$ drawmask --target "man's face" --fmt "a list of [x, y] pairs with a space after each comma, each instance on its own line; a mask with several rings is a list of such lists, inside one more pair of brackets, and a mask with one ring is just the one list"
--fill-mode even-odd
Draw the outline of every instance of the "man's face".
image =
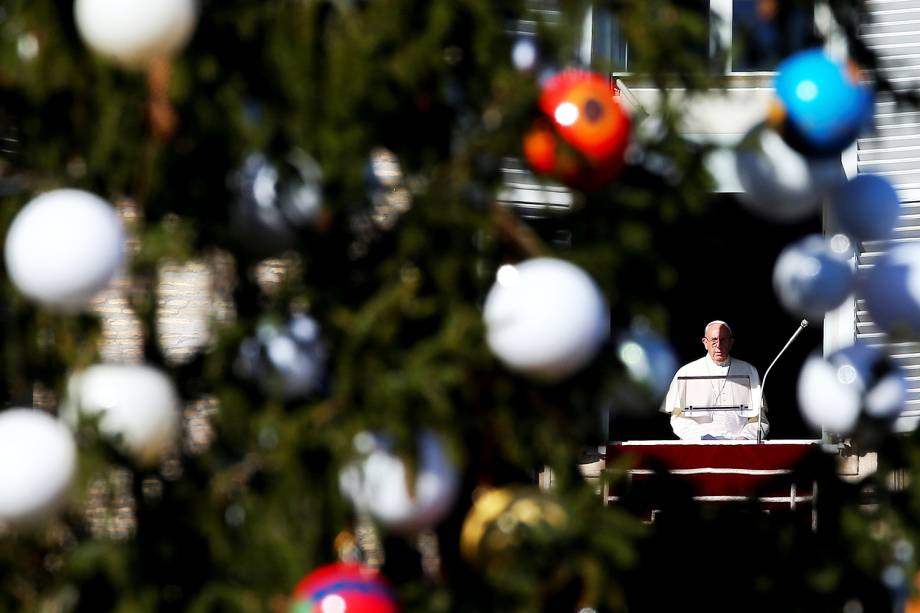
[[707, 328], [706, 333], [702, 340], [705, 347], [710, 357], [717, 362], [723, 362], [728, 359], [733, 343], [733, 339], [728, 329], [724, 325], [716, 324]]

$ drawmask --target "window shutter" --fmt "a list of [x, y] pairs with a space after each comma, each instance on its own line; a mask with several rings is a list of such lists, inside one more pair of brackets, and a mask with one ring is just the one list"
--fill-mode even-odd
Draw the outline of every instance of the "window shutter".
[[[880, 95], [876, 103], [874, 132], [857, 140], [857, 168], [859, 173], [874, 173], [884, 176], [893, 183], [901, 199], [902, 209], [892, 239], [888, 241], [872, 241], [859, 244], [857, 252], [857, 271], [863, 275], [890, 245], [903, 242], [920, 241], [920, 111], [907, 106], [897, 106], [890, 96]], [[878, 55], [881, 71], [897, 89], [915, 87], [920, 80], [920, 0], [867, 0], [868, 19], [861, 29], [863, 40]], [[907, 371], [910, 384], [908, 403], [897, 425], [897, 430], [906, 431], [914, 428], [920, 420], [920, 342], [893, 342], [875, 325], [862, 297], [856, 296], [855, 335], [857, 339], [882, 349]]]

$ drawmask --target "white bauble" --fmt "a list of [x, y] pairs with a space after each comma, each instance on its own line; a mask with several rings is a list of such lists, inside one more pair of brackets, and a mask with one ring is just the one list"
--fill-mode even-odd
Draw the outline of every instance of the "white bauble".
[[536, 43], [535, 37], [526, 35], [517, 38], [512, 47], [512, 63], [518, 70], [525, 71], [530, 71], [536, 66], [539, 59], [539, 49]]
[[873, 174], [861, 174], [835, 189], [831, 195], [832, 210], [843, 231], [853, 238], [860, 241], [889, 239], [901, 210], [900, 198], [892, 185], [886, 178]]
[[398, 532], [412, 533], [435, 526], [446, 516], [453, 506], [459, 487], [458, 471], [448, 458], [443, 445], [435, 434], [425, 431], [417, 437], [417, 457], [413, 472], [415, 480], [410, 492], [406, 465], [403, 459], [393, 453], [391, 445], [385, 437], [362, 433], [356, 437], [356, 447], [363, 458], [347, 465], [340, 473], [340, 487], [343, 493], [359, 511], [367, 512], [385, 527]]
[[826, 240], [821, 235], [809, 235], [787, 246], [780, 254], [776, 262], [773, 273], [773, 285], [776, 293], [785, 309], [794, 316], [805, 315], [814, 322], [822, 320], [826, 312], [840, 305], [852, 292], [855, 280], [852, 269], [844, 255], [834, 251]]
[[741, 202], [755, 214], [775, 222], [792, 223], [800, 221], [817, 212], [821, 197], [834, 187], [845, 181], [845, 175], [838, 159], [812, 159], [804, 157], [786, 144], [780, 135], [771, 129], [758, 125], [746, 134], [736, 152], [736, 168], [739, 180], [744, 190], [740, 195]]
[[88, 416], [100, 415], [99, 428], [102, 433], [112, 438], [123, 451], [141, 465], [150, 465], [159, 461], [175, 447], [180, 425], [180, 402], [172, 381], [161, 371], [149, 366], [137, 365], [99, 364], [72, 376], [68, 386], [68, 397], [61, 415], [72, 424], [77, 423], [80, 414]]
[[76, 466], [76, 446], [71, 432], [50, 415], [35, 409], [14, 408], [0, 412], [0, 521], [14, 526], [31, 524], [40, 520], [54, 509], [63, 499], [73, 479]]
[[848, 377], [838, 377], [838, 368], [824, 360], [820, 355], [814, 354], [807, 359], [799, 375], [797, 390], [798, 403], [804, 420], [817, 431], [823, 430], [840, 435], [849, 434], [853, 429], [860, 414], [860, 391]]
[[107, 202], [88, 192], [72, 189], [59, 189], [42, 194], [31, 200], [15, 217], [6, 236], [5, 249], [6, 266], [12, 282], [25, 295], [45, 305], [66, 310], [74, 310], [83, 306], [97, 292], [106, 287], [116, 274], [124, 259], [125, 238], [121, 222], [115, 210]]
[[902, 371], [898, 370], [887, 374], [874, 383], [867, 391], [864, 398], [864, 413], [871, 417], [884, 420], [892, 420], [901, 415], [908, 397], [908, 383]]
[[484, 318], [487, 329], [487, 341], [494, 354], [509, 368], [537, 378], [558, 380], [584, 367], [596, 354], [609, 335], [609, 312], [603, 296], [591, 277], [580, 268], [568, 262], [552, 258], [534, 258], [515, 266], [507, 265], [498, 270], [497, 280], [488, 293], [484, 308]]
[[171, 56], [187, 43], [193, 32], [197, 19], [196, 0], [75, 0], [74, 13], [78, 31], [88, 46], [101, 55], [127, 67], [141, 67], [153, 60]]
[[865, 299], [867, 307], [877, 325], [894, 337], [915, 339], [920, 338], [920, 244], [906, 243], [893, 246], [877, 260], [875, 266], [866, 271], [865, 276], [860, 278], [860, 289]]
[[908, 385], [903, 371], [892, 364], [886, 365], [886, 357], [877, 349], [858, 343], [829, 354], [825, 360], [815, 353], [807, 360], [800, 374], [798, 384], [798, 400], [803, 417], [812, 427], [840, 435], [852, 433], [862, 411], [871, 418], [889, 421], [899, 417], [907, 399]]

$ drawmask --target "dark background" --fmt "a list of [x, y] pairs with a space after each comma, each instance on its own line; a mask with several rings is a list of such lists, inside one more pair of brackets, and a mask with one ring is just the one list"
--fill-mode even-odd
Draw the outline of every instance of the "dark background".
[[[776, 224], [757, 217], [741, 206], [734, 195], [721, 195], [708, 214], [683, 224], [684, 232], [665, 241], [670, 245], [667, 256], [678, 271], [677, 285], [663, 296], [670, 318], [669, 339], [682, 365], [706, 354], [701, 341], [706, 323], [716, 319], [728, 321], [736, 339], [731, 355], [755, 365], [762, 379], [767, 368], [797, 328], [801, 319], [786, 312], [779, 303], [772, 286], [773, 265], [781, 250], [791, 242], [805, 235], [821, 231], [820, 217], [815, 215], [800, 223], [789, 225]], [[820, 438], [820, 433], [812, 432], [802, 421], [796, 399], [796, 388], [799, 370], [810, 353], [821, 348], [823, 337], [821, 325], [810, 323], [774, 366], [765, 389], [771, 427], [769, 439]], [[674, 439], [667, 416], [662, 413], [645, 420], [614, 415], [611, 420], [610, 435], [611, 440], [648, 439]]]

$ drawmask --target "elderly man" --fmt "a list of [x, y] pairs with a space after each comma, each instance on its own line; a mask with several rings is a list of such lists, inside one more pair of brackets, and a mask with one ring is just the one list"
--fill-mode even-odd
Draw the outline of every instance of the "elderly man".
[[[760, 409], [760, 378], [757, 370], [751, 364], [729, 356], [734, 341], [731, 329], [725, 321], [715, 320], [706, 325], [702, 341], [707, 353], [701, 358], [685, 365], [678, 370], [673, 379], [662, 409], [671, 415], [670, 422], [674, 433], [682, 440], [757, 439], [758, 418], [757, 413]], [[695, 409], [691, 415], [687, 405], [689, 395], [693, 396], [699, 407], [718, 407], [714, 410]], [[769, 427], [764, 410], [760, 424], [763, 438], [768, 433]]]

